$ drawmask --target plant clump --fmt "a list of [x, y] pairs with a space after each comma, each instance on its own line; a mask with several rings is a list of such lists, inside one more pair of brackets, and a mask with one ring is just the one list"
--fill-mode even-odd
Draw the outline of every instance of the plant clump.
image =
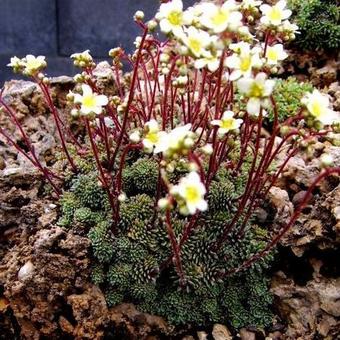
[[308, 50], [320, 49], [327, 50], [338, 50], [340, 46], [340, 21], [339, 2], [336, 0], [289, 0], [289, 6], [293, 12], [293, 16], [299, 28], [299, 33], [297, 36], [296, 44], [303, 49]]
[[[44, 72], [46, 62], [43, 56], [13, 57], [9, 65], [15, 71], [31, 77], [38, 85], [54, 118], [62, 156], [59, 161], [66, 170], [59, 172], [43, 163], [11, 107], [0, 94], [0, 105], [20, 132], [22, 139], [19, 144], [5, 129], [0, 129], [1, 136], [12, 145], [42, 173], [60, 204], [60, 225], [86, 235], [91, 240], [93, 252], [93, 281], [105, 291], [108, 304], [113, 305], [126, 301], [134, 302], [141, 310], [161, 315], [175, 325], [190, 323], [202, 325], [211, 322], [231, 322], [235, 328], [248, 325], [268, 326], [272, 321], [267, 273], [273, 259], [275, 247], [282, 237], [293, 225], [318, 183], [328, 175], [340, 174], [340, 169], [332, 166], [331, 156], [325, 154], [317, 176], [289, 220], [275, 231], [256, 222], [254, 211], [262, 205], [291, 158], [299, 152], [307, 158], [313, 145], [326, 136], [331, 142], [339, 128], [339, 114], [332, 110], [329, 97], [317, 90], [310, 89], [289, 99], [284, 92], [294, 92], [294, 84], [278, 85], [273, 75], [287, 55], [283, 43], [294, 39], [298, 26], [288, 20], [292, 12], [283, 0], [268, 6], [257, 0], [206, 2], [184, 9], [181, 0], [163, 2], [153, 20], [144, 23], [144, 13], [139, 10], [133, 18], [143, 33], [135, 41], [136, 51], [128, 55], [121, 47], [110, 50], [116, 93], [99, 86], [95, 71], [96, 65], [89, 51], [73, 54], [72, 59], [81, 72], [74, 77], [77, 85], [67, 96], [70, 116], [83, 128], [81, 134], [72, 130], [53, 103], [50, 90], [50, 80]], [[153, 32], [158, 27], [168, 38], [161, 42]], [[125, 61], [132, 65], [131, 73], [122, 73]], [[266, 130], [269, 115], [270, 131]]]

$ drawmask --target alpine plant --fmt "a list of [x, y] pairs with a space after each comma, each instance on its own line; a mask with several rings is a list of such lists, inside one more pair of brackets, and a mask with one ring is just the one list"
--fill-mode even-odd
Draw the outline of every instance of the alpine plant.
[[[9, 102], [1, 95], [0, 102], [2, 110], [19, 130], [22, 141], [17, 141], [4, 128], [0, 129], [1, 137], [24, 155], [43, 175], [60, 201], [61, 209], [60, 225], [87, 232], [93, 246], [94, 280], [106, 290], [108, 303], [112, 305], [133, 300], [143, 310], [166, 316], [171, 323], [222, 321], [226, 317], [236, 328], [247, 324], [268, 325], [271, 321], [268, 306], [270, 302], [265, 272], [270, 263], [275, 246], [283, 235], [291, 228], [309, 198], [315, 185], [326, 176], [339, 173], [340, 169], [330, 167], [332, 161], [324, 154], [323, 167], [292, 216], [279, 230], [261, 226], [254, 216], [255, 210], [263, 204], [269, 191], [284, 170], [290, 158], [327, 135], [331, 139], [339, 129], [339, 113], [332, 110], [329, 97], [317, 90], [305, 94], [296, 113], [283, 121], [278, 118], [278, 106], [273, 95], [275, 76], [288, 54], [283, 45], [294, 39], [299, 29], [290, 19], [291, 13], [284, 0], [270, 5], [258, 0], [202, 2], [185, 10], [181, 0], [162, 2], [154, 18], [145, 23], [143, 11], [136, 12], [134, 19], [142, 32], [135, 42], [136, 50], [130, 55], [121, 48], [113, 48], [109, 53], [114, 84], [114, 93], [101, 85], [95, 75], [96, 64], [89, 50], [71, 55], [74, 65], [82, 70], [74, 77], [76, 85], [67, 96], [70, 113], [66, 121], [54, 102], [51, 93], [50, 79], [45, 72], [46, 65], [45, 57], [28, 55], [24, 58], [12, 57], [8, 66], [36, 82], [54, 119], [63, 161], [67, 169], [62, 172], [55, 167], [48, 167], [38, 155]], [[123, 73], [123, 63], [132, 65], [131, 73]], [[158, 31], [167, 37], [160, 41]], [[83, 128], [74, 130], [74, 124]]]

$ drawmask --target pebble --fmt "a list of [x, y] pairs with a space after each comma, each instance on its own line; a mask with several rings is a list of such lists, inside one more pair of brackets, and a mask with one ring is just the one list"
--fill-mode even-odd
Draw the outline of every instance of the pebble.
[[28, 261], [21, 267], [18, 273], [18, 278], [19, 280], [23, 280], [29, 276], [31, 275], [31, 274], [34, 270], [34, 266], [32, 262], [30, 261]]

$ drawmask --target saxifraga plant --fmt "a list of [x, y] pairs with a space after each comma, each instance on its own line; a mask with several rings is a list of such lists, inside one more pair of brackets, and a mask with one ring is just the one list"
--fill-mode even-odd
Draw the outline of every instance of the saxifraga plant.
[[289, 0], [289, 6], [293, 11], [294, 18], [299, 27], [300, 34], [297, 35], [296, 44], [303, 49], [307, 50], [322, 49], [330, 51], [331, 50], [337, 51], [340, 46], [340, 14], [339, 1], [335, 0]]
[[[339, 115], [330, 109], [329, 98], [316, 90], [306, 93], [296, 113], [289, 112], [289, 117], [281, 117], [274, 89], [275, 81], [268, 76], [287, 55], [281, 42], [293, 39], [297, 26], [288, 21], [291, 11], [286, 9], [284, 0], [272, 6], [261, 5], [261, 1], [227, 1], [219, 3], [201, 3], [184, 11], [181, 0], [163, 3], [154, 19], [145, 24], [143, 12], [139, 11], [133, 17], [142, 30], [142, 35], [136, 39], [137, 50], [130, 56], [120, 48], [110, 50], [117, 94], [108, 96], [98, 84], [94, 71], [96, 65], [88, 51], [71, 55], [75, 65], [83, 71], [74, 77], [78, 85], [68, 96], [71, 116], [85, 127], [86, 136], [76, 136], [55, 107], [50, 93], [49, 78], [42, 72], [46, 66], [45, 58], [29, 55], [21, 59], [14, 57], [9, 65], [16, 71], [31, 77], [38, 85], [54, 118], [65, 162], [73, 173], [56, 173], [55, 169], [47, 167], [36, 155], [34, 147], [9, 103], [0, 95], [0, 106], [20, 131], [22, 138], [19, 144], [1, 127], [0, 134], [30, 161], [44, 176], [60, 200], [61, 210], [60, 225], [87, 232], [94, 250], [93, 281], [105, 290], [108, 304], [114, 305], [124, 301], [133, 301], [142, 310], [165, 316], [172, 324], [230, 321], [236, 328], [250, 324], [265, 326], [271, 323], [267, 270], [271, 263], [276, 244], [293, 225], [317, 184], [328, 175], [340, 173], [340, 168], [332, 168], [329, 155], [323, 155], [322, 168], [291, 218], [279, 231], [267, 230], [256, 223], [254, 212], [262, 203], [291, 158], [299, 152], [309, 149], [319, 138], [339, 129]], [[151, 33], [158, 25], [168, 39], [161, 42]], [[262, 133], [268, 120], [267, 111], [271, 116], [271, 133]], [[123, 74], [122, 65], [126, 61], [132, 65], [131, 73]], [[286, 150], [285, 160], [278, 162], [276, 156]]]

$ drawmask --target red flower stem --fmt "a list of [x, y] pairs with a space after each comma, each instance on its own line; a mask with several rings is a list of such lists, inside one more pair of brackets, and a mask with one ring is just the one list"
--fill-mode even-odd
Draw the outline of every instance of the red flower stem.
[[218, 75], [216, 89], [217, 89], [215, 109], [215, 119], [219, 119], [220, 118], [221, 102], [221, 87], [223, 68], [224, 70], [223, 65], [224, 61], [225, 51], [223, 51], [221, 58], [220, 64], [218, 72]]
[[303, 198], [301, 203], [294, 213], [290, 220], [286, 225], [267, 245], [263, 250], [256, 254], [252, 256], [247, 260], [243, 262], [240, 266], [229, 271], [224, 275], [230, 275], [240, 271], [249, 267], [256, 261], [264, 257], [281, 239], [286, 233], [293, 225], [309, 201], [312, 195], [312, 193], [317, 184], [326, 177], [331, 175], [336, 174], [340, 175], [340, 167], [336, 167], [334, 168], [330, 168], [326, 169], [320, 174], [317, 177], [313, 182], [305, 194]]
[[103, 116], [100, 116], [99, 121], [100, 119], [100, 123], [103, 133], [103, 137], [106, 153], [107, 161], [110, 162], [110, 147], [109, 143], [107, 127], [105, 123], [105, 120]]
[[179, 275], [180, 281], [180, 285], [183, 286], [185, 282], [185, 279], [182, 264], [180, 255], [180, 251], [176, 238], [173, 228], [172, 228], [170, 211], [171, 210], [167, 209], [166, 214], [166, 223], [167, 231], [170, 241], [174, 257], [174, 262], [177, 273]]
[[180, 250], [191, 234], [191, 233], [194, 229], [198, 220], [199, 215], [197, 212], [196, 214], [192, 216], [190, 220], [187, 224], [184, 229], [184, 231], [179, 243], [179, 250]]
[[168, 94], [169, 88], [171, 81], [172, 77], [172, 73], [174, 72], [176, 65], [177, 57], [173, 58], [172, 64], [168, 74], [165, 78], [163, 98], [162, 113], [162, 129], [165, 130], [167, 122], [168, 116], [168, 107], [167, 109], [168, 103]]
[[53, 190], [56, 194], [58, 198], [60, 197], [61, 193], [60, 189], [56, 186], [50, 177], [50, 176], [54, 175], [54, 177], [58, 178], [58, 176], [53, 174], [51, 171], [42, 166], [42, 165], [38, 159], [35, 154], [34, 148], [33, 146], [29, 146], [29, 148], [33, 158], [30, 157], [14, 140], [9, 137], [5, 131], [1, 128], [0, 129], [0, 134], [4, 136], [8, 143], [10, 143], [16, 150], [27, 158], [38, 170], [42, 172], [42, 173], [46, 179], [50, 184]]
[[201, 180], [204, 184], [205, 179], [205, 175], [203, 167], [201, 162], [198, 156], [196, 155], [191, 151], [190, 151], [188, 156], [189, 158], [189, 160], [193, 161], [198, 167], [200, 175]]
[[62, 148], [66, 156], [71, 167], [74, 172], [77, 172], [77, 169], [68, 151], [63, 133], [60, 126], [60, 120], [61, 122], [59, 115], [55, 106], [53, 103], [48, 87], [43, 83], [39, 80], [38, 84], [42, 91], [44, 95], [46, 101], [52, 113], [57, 129], [60, 140], [61, 140]]
[[114, 152], [109, 165], [109, 170], [113, 169], [117, 155], [119, 151], [123, 138], [127, 125], [129, 115], [129, 111], [134, 95], [134, 91], [137, 78], [138, 74], [138, 69], [139, 65], [142, 55], [142, 49], [148, 32], [148, 28], [145, 28], [137, 54], [133, 72], [132, 81], [130, 87], [128, 99], [126, 107], [124, 114], [122, 126]]
[[257, 132], [255, 149], [255, 153], [251, 167], [249, 172], [248, 179], [246, 186], [245, 191], [243, 195], [237, 211], [234, 216], [232, 220], [225, 228], [220, 238], [214, 247], [215, 250], [218, 250], [226, 240], [230, 231], [234, 226], [243, 212], [246, 204], [249, 198], [249, 190], [253, 177], [259, 149], [259, 145], [261, 132], [262, 120], [262, 111], [261, 109], [257, 127]]
[[14, 124], [19, 130], [25, 143], [29, 150], [32, 156], [32, 160], [23, 149], [13, 140], [8, 136], [6, 132], [2, 129], [1, 130], [2, 135], [20, 152], [28, 158], [32, 163], [32, 164], [40, 170], [51, 185], [58, 196], [60, 196], [61, 192], [55, 185], [49, 176], [51, 175], [56, 178], [61, 178], [54, 174], [49, 170], [46, 169], [41, 163], [36, 155], [34, 148], [28, 137], [23, 129], [21, 124], [18, 120], [15, 114], [10, 107], [3, 100], [0, 94], [0, 103], [5, 109], [9, 115], [11, 119]]
[[108, 196], [110, 205], [113, 211], [113, 214], [115, 211], [115, 206], [113, 196], [110, 190], [110, 188], [105, 175], [99, 156], [97, 147], [93, 138], [91, 127], [88, 119], [84, 118], [92, 150], [93, 155], [94, 155], [98, 171], [100, 176], [99, 177], [102, 184]]

